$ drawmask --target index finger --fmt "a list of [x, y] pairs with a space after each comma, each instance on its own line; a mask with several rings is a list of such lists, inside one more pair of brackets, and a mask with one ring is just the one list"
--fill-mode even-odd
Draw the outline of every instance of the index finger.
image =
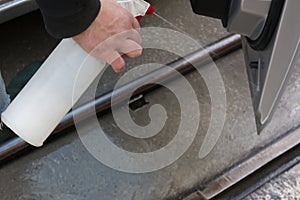
[[140, 25], [137, 19], [135, 18], [134, 17], [132, 24], [132, 26], [133, 28], [138, 30], [139, 32], [140, 26]]

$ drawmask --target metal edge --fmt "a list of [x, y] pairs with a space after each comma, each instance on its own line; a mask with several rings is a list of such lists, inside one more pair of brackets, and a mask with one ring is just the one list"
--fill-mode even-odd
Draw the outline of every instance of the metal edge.
[[9, 1], [5, 3], [0, 5], [0, 24], [22, 15], [38, 9], [38, 7], [35, 1], [36, 0], [12, 0], [14, 1]]
[[[234, 34], [221, 39], [191, 54], [167, 64], [168, 67], [163, 67], [137, 79], [114, 90], [116, 101], [121, 103], [130, 94], [131, 88], [138, 88], [135, 94], [146, 93], [157, 88], [157, 86], [148, 84], [147, 83], [171, 81], [178, 75], [168, 68], [170, 67], [183, 74], [187, 74], [190, 72], [195, 70], [195, 66], [201, 66], [213, 61], [217, 60], [241, 48], [241, 39], [240, 35]], [[100, 96], [95, 100], [73, 110], [66, 115], [51, 135], [60, 134], [60, 132], [74, 125], [73, 117], [75, 114], [77, 118], [82, 120], [86, 119], [92, 115], [95, 108], [97, 113], [106, 112], [111, 106], [112, 91]], [[18, 137], [10, 140], [0, 145], [0, 163], [31, 146]]]
[[[256, 154], [252, 156], [244, 162], [240, 163], [230, 170], [206, 185], [203, 189], [190, 195], [193, 196], [193, 200], [211, 199], [215, 197], [228, 189], [242, 180], [255, 172], [278, 157], [300, 144], [300, 127], [292, 130], [285, 136], [279, 140], [271, 144]], [[189, 200], [189, 197], [183, 199], [185, 200]]]

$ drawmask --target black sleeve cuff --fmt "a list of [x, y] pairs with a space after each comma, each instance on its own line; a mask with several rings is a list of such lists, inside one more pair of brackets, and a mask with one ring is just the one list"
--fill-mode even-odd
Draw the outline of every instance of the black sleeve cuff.
[[81, 33], [87, 29], [97, 16], [100, 10], [100, 0], [36, 0], [39, 6], [43, 16], [46, 29], [48, 33], [54, 37], [59, 39], [63, 38], [67, 38], [75, 36]]

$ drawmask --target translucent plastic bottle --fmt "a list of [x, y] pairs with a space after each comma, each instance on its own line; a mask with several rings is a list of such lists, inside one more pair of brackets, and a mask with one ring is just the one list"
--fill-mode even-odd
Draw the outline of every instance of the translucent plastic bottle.
[[[2, 114], [2, 122], [23, 139], [30, 144], [37, 147], [42, 146], [47, 137], [49, 136], [74, 104], [80, 97], [103, 69], [105, 65], [98, 60], [90, 56], [72, 39], [64, 39], [57, 47], [43, 64], [37, 72], [19, 94]], [[132, 13], [135, 17], [145, 15], [150, 5], [142, 0], [117, 0], [118, 3]], [[80, 85], [80, 88], [73, 88], [76, 80], [76, 85]], [[80, 77], [78, 80], [78, 71], [81, 66]], [[84, 66], [81, 65], [85, 59]]]
[[[37, 72], [8, 107], [2, 114], [2, 122], [24, 140], [34, 146], [41, 146], [46, 138], [50, 135], [55, 128], [66, 114], [73, 107], [73, 96], [79, 98], [89, 86], [104, 67], [104, 65], [94, 58], [90, 56], [85, 67], [86, 77], [77, 80], [78, 70], [81, 64], [88, 54], [71, 39], [64, 39], [57, 47]], [[82, 87], [73, 89], [75, 81], [82, 81], [79, 83], [75, 82]]]

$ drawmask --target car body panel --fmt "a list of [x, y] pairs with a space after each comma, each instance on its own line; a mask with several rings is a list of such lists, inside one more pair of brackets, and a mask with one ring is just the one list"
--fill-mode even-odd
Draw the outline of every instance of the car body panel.
[[36, 0], [0, 0], [0, 23], [1, 23], [5, 22], [22, 15], [32, 11], [38, 9], [38, 7], [35, 1]]

